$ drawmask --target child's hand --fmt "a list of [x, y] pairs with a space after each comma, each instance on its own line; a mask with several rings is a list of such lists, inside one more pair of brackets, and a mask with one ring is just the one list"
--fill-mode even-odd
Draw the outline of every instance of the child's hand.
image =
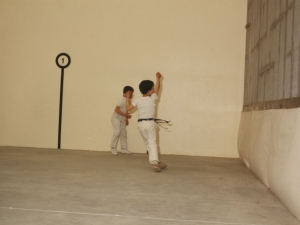
[[125, 115], [126, 119], [130, 119], [132, 116], [128, 113], [126, 113], [126, 117]]
[[158, 73], [157, 71], [156, 76], [157, 78], [161, 78], [162, 76], [159, 71]]
[[126, 120], [126, 126], [130, 125], [129, 124], [129, 122], [127, 118]]
[[131, 91], [127, 91], [125, 94], [125, 97], [129, 99], [130, 99], [130, 98], [132, 94], [132, 92]]

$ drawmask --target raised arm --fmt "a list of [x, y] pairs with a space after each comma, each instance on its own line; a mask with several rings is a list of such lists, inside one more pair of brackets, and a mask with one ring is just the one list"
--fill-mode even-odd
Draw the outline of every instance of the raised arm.
[[159, 71], [158, 73], [157, 71], [156, 76], [156, 83], [154, 91], [155, 94], [156, 92], [157, 96], [160, 89], [160, 79], [162, 76]]

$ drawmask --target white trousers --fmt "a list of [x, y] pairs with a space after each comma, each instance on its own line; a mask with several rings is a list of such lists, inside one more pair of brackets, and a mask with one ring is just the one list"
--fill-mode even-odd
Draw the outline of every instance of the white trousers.
[[146, 149], [148, 152], [149, 156], [149, 160], [150, 164], [153, 164], [153, 161], [159, 161], [158, 158], [158, 149], [156, 139], [156, 125], [154, 121], [140, 121], [142, 122], [138, 122], [138, 128], [144, 141]]
[[121, 149], [126, 150], [127, 148], [127, 135], [125, 119], [118, 116], [112, 116], [111, 120], [113, 128], [113, 133], [111, 141], [111, 146], [110, 144], [111, 149], [116, 149], [117, 147], [118, 140], [120, 139]]

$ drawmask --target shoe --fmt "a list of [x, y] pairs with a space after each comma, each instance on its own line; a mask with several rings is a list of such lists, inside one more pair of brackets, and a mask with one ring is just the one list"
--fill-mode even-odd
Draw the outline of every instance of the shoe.
[[158, 162], [158, 167], [159, 165], [160, 169], [164, 169], [167, 168], [167, 165], [161, 162]]
[[131, 152], [129, 150], [125, 149], [124, 150], [122, 149], [121, 148], [120, 153], [127, 154], [131, 154]]
[[111, 149], [111, 153], [114, 155], [118, 155], [118, 153], [116, 149]]
[[154, 161], [152, 165], [153, 165], [153, 168], [155, 172], [161, 172], [161, 169], [159, 165], [159, 162], [155, 161]]

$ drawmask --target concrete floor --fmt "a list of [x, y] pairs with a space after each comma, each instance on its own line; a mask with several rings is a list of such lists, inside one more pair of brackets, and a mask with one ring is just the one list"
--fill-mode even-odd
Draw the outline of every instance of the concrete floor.
[[0, 147], [0, 225], [48, 225], [60, 224], [65, 225], [84, 224], [89, 225], [110, 224], [151, 225], [155, 224], [172, 225], [186, 225], [190, 224], [213, 225], [299, 225], [300, 223], [282, 204], [243, 164], [239, 159], [177, 156], [161, 156], [161, 160], [169, 165], [168, 169], [160, 173], [153, 172], [148, 162], [146, 154], [121, 155], [114, 156], [109, 153], [86, 151], [79, 151]]

